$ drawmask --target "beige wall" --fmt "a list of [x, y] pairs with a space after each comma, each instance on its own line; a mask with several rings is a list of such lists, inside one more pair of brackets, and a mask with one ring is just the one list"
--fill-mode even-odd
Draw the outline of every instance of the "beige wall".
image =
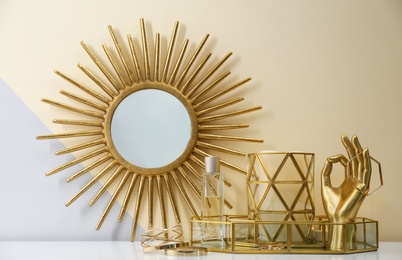
[[[240, 119], [251, 123], [252, 128], [240, 133], [265, 139], [262, 145], [240, 145], [236, 148], [251, 152], [265, 149], [289, 151], [302, 150], [316, 153], [316, 196], [318, 213], [323, 213], [320, 198], [319, 175], [326, 156], [344, 152], [339, 138], [342, 133], [349, 135], [358, 134], [363, 145], [370, 147], [371, 155], [382, 163], [385, 186], [366, 200], [359, 214], [379, 220], [380, 226], [380, 241], [402, 241], [402, 227], [398, 224], [402, 216], [402, 205], [400, 201], [402, 179], [400, 158], [402, 143], [402, 44], [402, 2], [396, 0], [326, 1], [257, 1], [208, 0], [168, 1], [157, 0], [143, 1], [25, 1], [8, 0], [0, 2], [0, 76], [53, 132], [57, 132], [61, 128], [50, 123], [55, 114], [49, 113], [49, 107], [38, 101], [44, 96], [57, 99], [59, 90], [68, 86], [51, 72], [56, 68], [70, 75], [82, 75], [75, 66], [78, 62], [91, 63], [78, 42], [82, 40], [101, 51], [101, 43], [111, 44], [106, 25], [111, 25], [122, 35], [131, 34], [139, 37], [139, 18], [144, 17], [153, 34], [158, 31], [164, 36], [165, 46], [176, 20], [181, 22], [179, 39], [189, 38], [193, 47], [207, 33], [212, 34], [208, 48], [212, 51], [214, 61], [233, 50], [234, 56], [227, 65], [234, 79], [253, 77], [252, 82], [238, 92], [248, 105], [263, 105], [263, 110]], [[245, 199], [236, 200], [235, 212], [244, 213]], [[240, 188], [243, 184], [244, 178], [239, 178], [233, 182]]]

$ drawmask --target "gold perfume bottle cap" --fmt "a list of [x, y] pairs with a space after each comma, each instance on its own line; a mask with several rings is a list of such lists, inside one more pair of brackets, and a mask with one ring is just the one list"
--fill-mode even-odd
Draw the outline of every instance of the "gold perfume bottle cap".
[[206, 173], [219, 173], [220, 171], [220, 158], [216, 156], [213, 156], [209, 157], [205, 157], [205, 169]]

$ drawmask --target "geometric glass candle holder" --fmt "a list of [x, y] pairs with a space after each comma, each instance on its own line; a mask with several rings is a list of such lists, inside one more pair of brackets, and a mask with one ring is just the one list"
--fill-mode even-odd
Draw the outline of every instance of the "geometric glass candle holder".
[[[274, 242], [286, 241], [287, 237], [286, 224], [284, 221], [310, 221], [314, 219], [315, 212], [314, 195], [314, 165], [315, 157], [314, 153], [294, 152], [261, 151], [263, 152], [248, 154], [248, 161], [247, 187], [248, 199], [248, 217], [250, 220], [263, 221], [281, 221], [279, 225], [271, 225], [267, 227], [262, 225], [256, 230], [250, 230], [249, 236], [258, 236], [254, 239], [265, 241]], [[310, 236], [311, 227], [304, 225], [296, 225], [292, 236], [303, 241], [308, 241]]]

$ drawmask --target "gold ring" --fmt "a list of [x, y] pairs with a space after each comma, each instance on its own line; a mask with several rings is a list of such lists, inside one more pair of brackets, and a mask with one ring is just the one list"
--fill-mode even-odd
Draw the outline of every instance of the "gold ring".
[[165, 255], [172, 256], [203, 256], [207, 254], [208, 253], [208, 249], [204, 247], [193, 247], [187, 246], [185, 247], [179, 247], [165, 250]]
[[155, 246], [149, 246], [143, 247], [143, 252], [152, 252], [157, 250], [161, 250], [174, 249], [180, 247], [187, 246], [190, 244], [187, 242], [175, 242], [177, 243], [172, 243]]

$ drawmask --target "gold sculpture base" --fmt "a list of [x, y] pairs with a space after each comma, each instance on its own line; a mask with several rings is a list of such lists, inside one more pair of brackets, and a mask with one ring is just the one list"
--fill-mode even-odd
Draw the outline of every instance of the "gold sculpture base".
[[[378, 221], [360, 217], [353, 223], [337, 224], [328, 222], [325, 216], [318, 216], [312, 221], [261, 221], [249, 220], [247, 216], [239, 215], [241, 216], [226, 216], [226, 222], [207, 221], [201, 220], [197, 217], [191, 218], [190, 239], [190, 245], [208, 247], [208, 251], [215, 252], [242, 254], [348, 254], [375, 251], [378, 249]], [[344, 228], [345, 236], [351, 225], [356, 232], [356, 238], [353, 244], [343, 243], [343, 249], [339, 250], [331, 250], [326, 248], [326, 243], [328, 236], [328, 231], [335, 226]], [[224, 241], [224, 245], [217, 247], [212, 244], [210, 245], [201, 242], [201, 228], [206, 223], [210, 226], [216, 225], [223, 230]], [[271, 229], [283, 229], [284, 235], [273, 240], [268, 231]], [[299, 236], [300, 229], [308, 230], [307, 236]]]

